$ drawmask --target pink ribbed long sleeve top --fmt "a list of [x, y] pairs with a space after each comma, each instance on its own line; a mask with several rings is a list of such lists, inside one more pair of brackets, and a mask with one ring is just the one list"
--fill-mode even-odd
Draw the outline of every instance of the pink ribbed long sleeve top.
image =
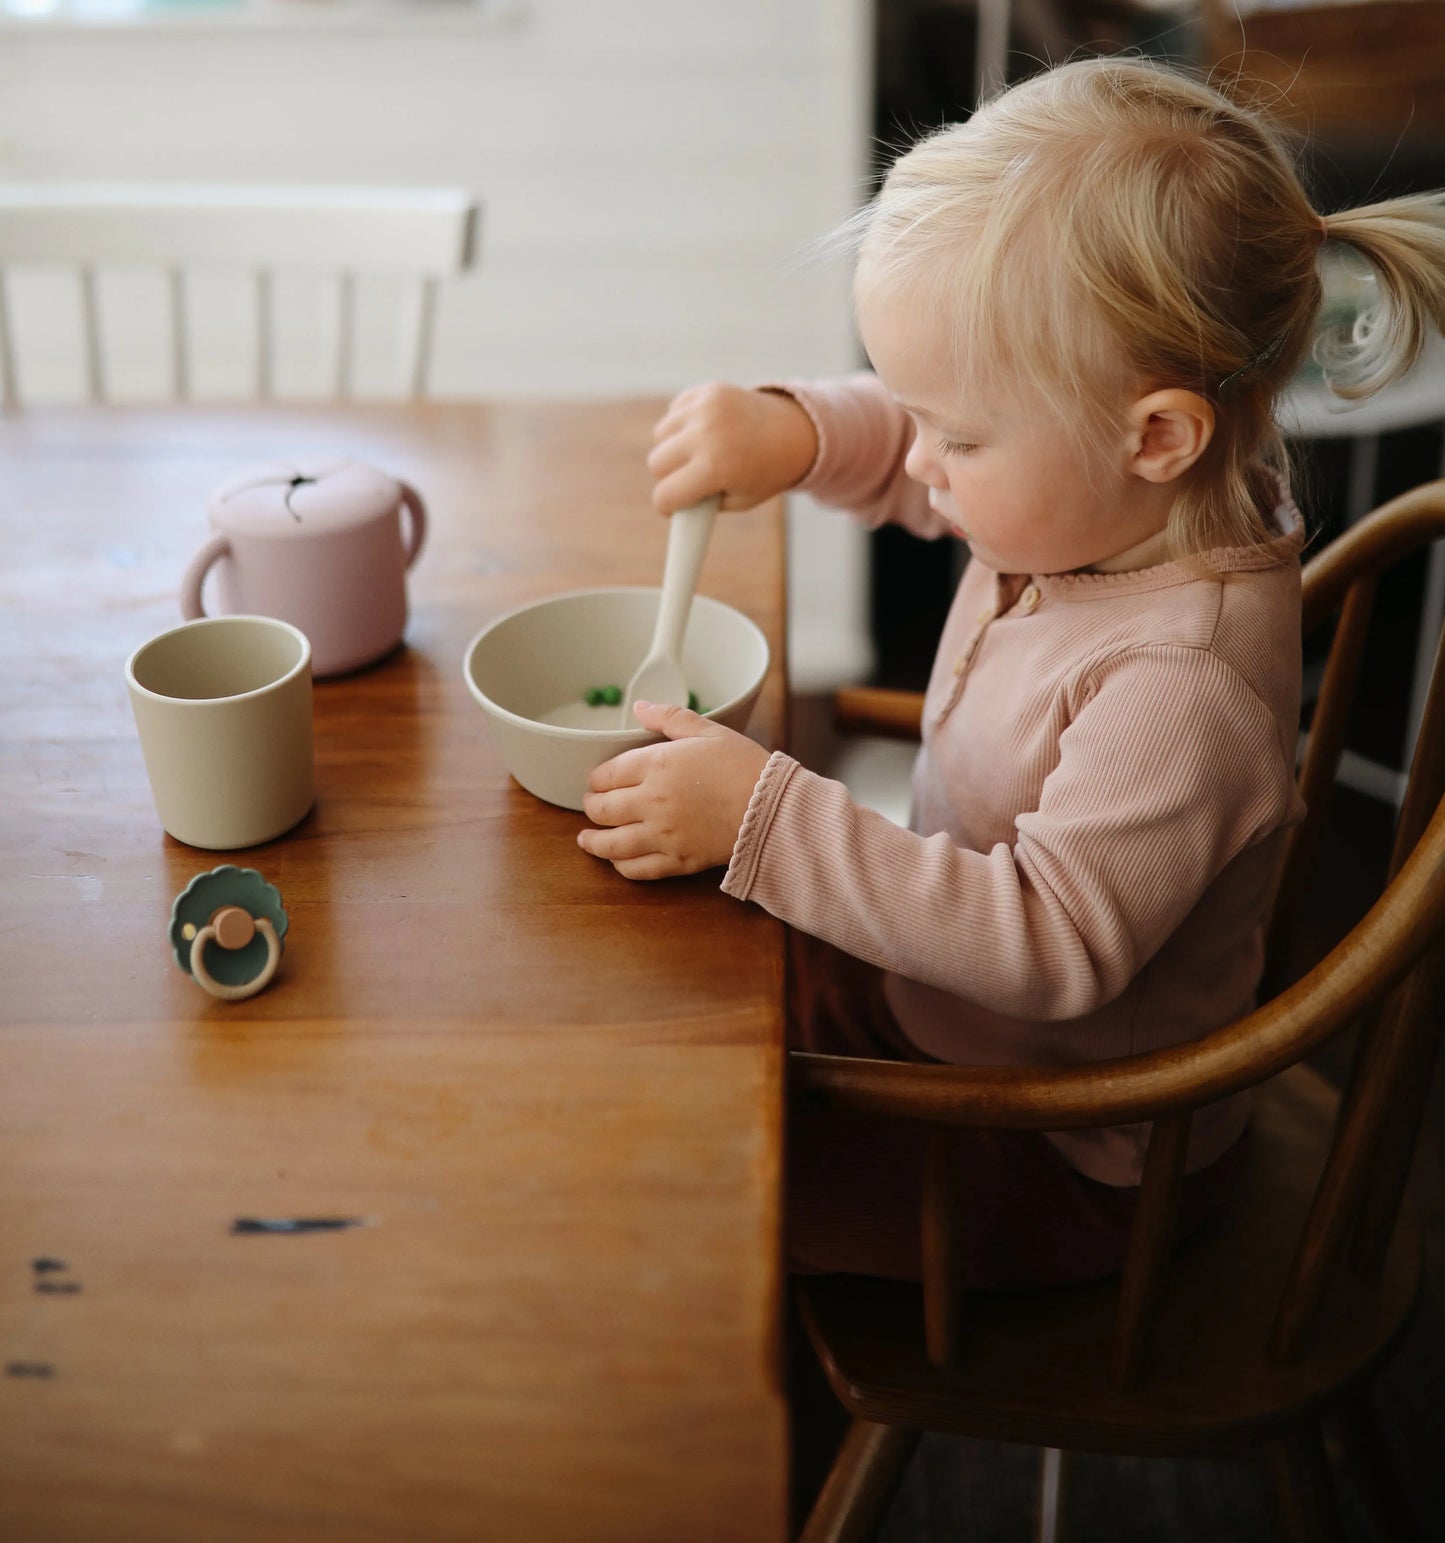
[[[1304, 814], [1293, 774], [1300, 691], [1299, 515], [1284, 503], [1276, 545], [1212, 551], [1208, 576], [1176, 562], [1120, 574], [1007, 575], [970, 560], [945, 624], [926, 695], [908, 830], [855, 803], [846, 788], [775, 752], [759, 777], [722, 886], [725, 891], [886, 970], [886, 997], [906, 1037], [928, 1054], [955, 1064], [1063, 1064], [1135, 1054], [1204, 1035], [1250, 1009], [1262, 964], [1262, 916], [1285, 830]], [[802, 488], [873, 526], [893, 521], [926, 538], [949, 533], [902, 467], [913, 428], [874, 375], [787, 386], [817, 426], [820, 452]], [[1139, 1182], [1147, 1125], [1051, 1134], [1050, 1139], [1084, 1174], [1114, 1186]], [[1248, 1116], [1243, 1094], [1201, 1110], [1193, 1123], [1188, 1168], [1212, 1162], [1241, 1132]]]

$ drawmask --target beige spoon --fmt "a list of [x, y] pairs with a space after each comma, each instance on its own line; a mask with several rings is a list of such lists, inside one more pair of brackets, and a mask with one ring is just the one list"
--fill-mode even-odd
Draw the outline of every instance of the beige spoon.
[[687, 705], [688, 685], [681, 666], [680, 652], [697, 580], [721, 497], [712, 496], [695, 505], [677, 511], [670, 517], [667, 549], [658, 611], [649, 651], [630, 679], [624, 692], [620, 727], [633, 726], [632, 704], [639, 699], [667, 705]]

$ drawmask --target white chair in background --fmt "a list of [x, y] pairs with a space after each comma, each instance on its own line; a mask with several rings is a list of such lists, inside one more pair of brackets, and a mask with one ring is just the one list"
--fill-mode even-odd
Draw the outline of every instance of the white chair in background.
[[[438, 283], [473, 262], [479, 204], [471, 194], [458, 189], [156, 184], [0, 184], [0, 405], [19, 406], [31, 378], [61, 382], [59, 396], [94, 401], [293, 396], [335, 398], [424, 396], [429, 386]], [[358, 355], [382, 335], [385, 347], [370, 346], [364, 370]]]

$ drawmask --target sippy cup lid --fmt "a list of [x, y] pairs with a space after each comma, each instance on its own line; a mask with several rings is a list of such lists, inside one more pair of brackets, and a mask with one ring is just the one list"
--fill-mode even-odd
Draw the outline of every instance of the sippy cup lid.
[[208, 504], [212, 528], [230, 535], [295, 539], [336, 534], [394, 515], [401, 496], [398, 482], [377, 467], [349, 458], [307, 457], [255, 466], [237, 474], [214, 492]]

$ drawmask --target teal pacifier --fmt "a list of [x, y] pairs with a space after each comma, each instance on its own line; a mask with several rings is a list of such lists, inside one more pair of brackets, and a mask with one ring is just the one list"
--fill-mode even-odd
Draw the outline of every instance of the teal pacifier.
[[196, 875], [173, 902], [168, 936], [178, 965], [212, 995], [222, 1000], [242, 1000], [262, 990], [274, 976], [283, 948], [289, 921], [278, 890], [255, 869], [242, 869], [230, 864]]

